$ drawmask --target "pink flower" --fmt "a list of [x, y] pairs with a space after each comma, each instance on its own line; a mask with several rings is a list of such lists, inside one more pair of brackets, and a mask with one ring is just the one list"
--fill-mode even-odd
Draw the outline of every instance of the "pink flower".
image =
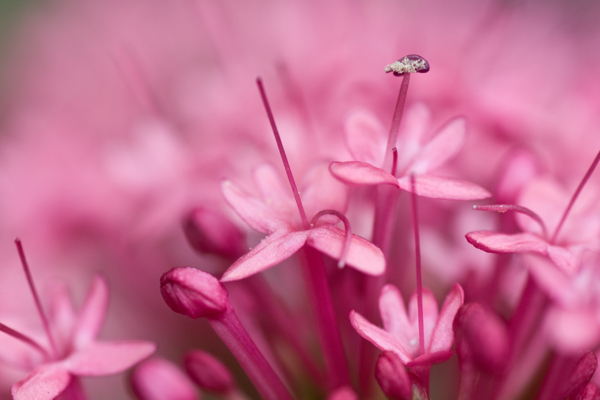
[[[75, 313], [67, 293], [63, 290], [54, 293], [51, 306], [54, 312], [49, 324], [53, 337], [49, 339], [51, 346], [31, 347], [29, 351], [33, 353], [43, 352], [43, 356], [27, 377], [13, 385], [11, 392], [16, 400], [34, 400], [53, 399], [66, 389], [70, 382], [78, 377], [111, 375], [124, 371], [154, 352], [156, 347], [153, 343], [141, 341], [98, 341], [96, 338], [102, 326], [107, 309], [108, 291], [105, 280], [100, 276], [96, 276], [91, 285], [86, 298], [79, 312]], [[12, 354], [14, 363], [25, 363], [37, 356], [20, 351]], [[12, 347], [2, 349], [3, 352], [12, 353]]]
[[359, 314], [354, 311], [350, 312], [350, 321], [358, 333], [381, 350], [395, 353], [406, 365], [411, 366], [425, 365], [445, 360], [452, 354], [450, 350], [454, 339], [452, 323], [457, 312], [464, 302], [464, 294], [461, 286], [456, 283], [448, 295], [440, 312], [434, 294], [427, 289], [423, 287], [423, 314], [424, 324], [425, 354], [419, 354], [419, 337], [417, 315], [417, 296], [414, 292], [409, 302], [408, 315], [399, 290], [392, 285], [387, 285], [382, 289], [379, 301], [379, 306], [384, 328], [380, 328], [372, 324]]
[[479, 186], [469, 182], [437, 176], [429, 173], [450, 160], [463, 146], [466, 135], [466, 124], [464, 118], [456, 118], [447, 123], [445, 127], [433, 137], [429, 137], [430, 113], [426, 106], [419, 103], [407, 111], [405, 129], [399, 134], [396, 146], [398, 152], [397, 164], [393, 171], [386, 171], [377, 166], [383, 165], [387, 133], [375, 116], [364, 110], [356, 111], [346, 120], [346, 140], [351, 153], [357, 161], [343, 162], [334, 162], [329, 166], [332, 174], [345, 183], [361, 185], [390, 184], [411, 192], [410, 174], [415, 174], [416, 194], [427, 197], [460, 200], [471, 200], [489, 198], [491, 194]]
[[[347, 234], [332, 224], [327, 223], [306, 229], [302, 226], [291, 191], [282, 185], [275, 170], [270, 165], [262, 165], [255, 170], [254, 178], [261, 194], [261, 198], [254, 197], [227, 180], [221, 187], [226, 200], [244, 221], [254, 229], [260, 232], [270, 234], [261, 243], [233, 264], [222, 277], [223, 281], [238, 280], [262, 271], [288, 258], [306, 244], [334, 258], [342, 258], [343, 249], [347, 247], [347, 255], [345, 259], [347, 264], [362, 272], [374, 275], [383, 273], [385, 266], [385, 260], [380, 250], [368, 241], [356, 235], [352, 235], [347, 245]], [[304, 200], [308, 210], [314, 210], [321, 205], [335, 209], [343, 205], [344, 191], [329, 182], [325, 171], [317, 171], [310, 184], [305, 186], [302, 191]], [[337, 204], [326, 204], [332, 200]]]

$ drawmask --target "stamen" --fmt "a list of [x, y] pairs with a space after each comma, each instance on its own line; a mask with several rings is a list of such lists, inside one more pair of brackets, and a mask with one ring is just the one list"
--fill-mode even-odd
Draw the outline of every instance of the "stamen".
[[420, 241], [419, 236], [418, 219], [416, 195], [416, 191], [415, 174], [410, 174], [411, 188], [412, 212], [415, 246], [416, 268], [417, 292], [418, 315], [419, 333], [419, 355], [425, 354], [424, 331], [423, 304], [422, 282], [421, 269]]
[[300, 214], [303, 226], [306, 230], [310, 228], [299, 194], [295, 181], [293, 177], [289, 163], [275, 122], [274, 117], [267, 98], [261, 78], [259, 76], [256, 81], [263, 103], [273, 131], [280, 155], [282, 159], [290, 185]]
[[46, 350], [42, 346], [32, 339], [25, 335], [1, 323], [0, 324], [0, 331], [5, 333], [12, 337], [21, 341], [31, 346], [37, 350], [42, 353], [45, 358], [49, 359], [50, 357]]
[[319, 218], [325, 215], [334, 215], [340, 219], [344, 223], [345, 231], [346, 235], [344, 245], [338, 263], [338, 268], [342, 269], [345, 265], [347, 256], [349, 249], [351, 241], [352, 235], [350, 223], [346, 216], [338, 211], [334, 210], [322, 210], [316, 214], [313, 218], [311, 222], [311, 226], [315, 226], [316, 223]]
[[392, 149], [393, 161], [391, 171], [391, 175], [395, 176], [396, 174], [397, 165], [398, 159], [398, 152], [396, 147], [393, 147]]
[[600, 151], [599, 151], [591, 165], [571, 198], [569, 203], [562, 216], [560, 221], [555, 230], [550, 242], [552, 245], [556, 241], [558, 234], [564, 223], [575, 201], [579, 195], [584, 186], [587, 182], [591, 176], [597, 165], [600, 160]]
[[25, 257], [24, 251], [20, 240], [17, 238], [15, 242], [23, 268], [25, 272], [28, 283], [36, 304], [37, 309], [43, 324], [43, 326], [51, 346], [52, 351], [54, 356], [58, 356], [58, 352], [51, 332], [49, 323], [47, 318], [44, 312], [37, 292], [35, 287], [29, 267]]
[[410, 74], [415, 72], [424, 73], [429, 71], [429, 64], [425, 59], [417, 55], [409, 55], [385, 67], [386, 72], [393, 72], [395, 76], [402, 76], [402, 81], [390, 130], [387, 143], [384, 164], [384, 169], [388, 170], [392, 162], [392, 149], [396, 142], [399, 128], [401, 121], [410, 80]]
[[546, 226], [541, 217], [531, 210], [523, 206], [506, 204], [499, 205], [474, 205], [473, 208], [475, 210], [490, 211], [494, 211], [504, 213], [507, 211], [512, 211], [524, 214], [528, 216], [538, 223], [541, 227], [544, 238], [548, 238]]

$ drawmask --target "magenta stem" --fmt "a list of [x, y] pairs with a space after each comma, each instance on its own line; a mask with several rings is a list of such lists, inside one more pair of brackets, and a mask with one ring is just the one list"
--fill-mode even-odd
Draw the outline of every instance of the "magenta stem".
[[298, 253], [301, 263], [312, 311], [325, 361], [328, 389], [332, 390], [350, 384], [348, 367], [342, 343], [341, 336], [334, 309], [324, 265], [321, 254], [309, 246], [304, 246]]
[[47, 359], [51, 358], [50, 357], [46, 350], [34, 340], [23, 334], [1, 323], [0, 324], [0, 331], [5, 333], [12, 337], [21, 341], [31, 346], [40, 352]]
[[255, 386], [263, 399], [268, 400], [289, 400], [293, 399], [288, 390], [264, 357], [239, 320], [233, 308], [229, 305], [226, 311], [217, 318], [208, 320], [211, 326], [217, 334], [230, 350]]
[[538, 223], [541, 227], [544, 238], [548, 239], [547, 233], [547, 229], [543, 221], [540, 216], [528, 208], [517, 205], [503, 204], [498, 205], [474, 205], [473, 208], [475, 210], [490, 211], [494, 211], [498, 212], [503, 213], [507, 211], [511, 211], [520, 213], [524, 214], [528, 216]]
[[395, 147], [405, 104], [410, 80], [410, 73], [407, 73], [402, 76], [402, 81], [398, 96], [387, 143], [384, 164], [384, 170], [390, 170], [393, 155], [391, 150]]
[[35, 301], [36, 307], [42, 321], [44, 329], [49, 340], [54, 357], [58, 356], [58, 352], [51, 332], [49, 323], [47, 318], [43, 310], [37, 291], [35, 287], [29, 267], [25, 256], [21, 241], [17, 238], [15, 242], [23, 268], [24, 269], [29, 286]]
[[266, 112], [272, 128], [280, 155], [282, 159], [287, 176], [299, 211], [304, 229], [308, 230], [310, 227], [306, 214], [301, 201], [297, 187], [280, 137], [269, 102], [268, 101], [262, 80], [259, 76], [256, 81]]
[[560, 221], [555, 230], [550, 241], [550, 244], [554, 244], [557, 238], [558, 234], [564, 223], [574, 203], [578, 197], [581, 191], [591, 176], [600, 160], [600, 151], [599, 151], [585, 175], [571, 198], [569, 203], [562, 216]]
[[423, 306], [422, 281], [421, 270], [420, 240], [419, 234], [416, 190], [415, 177], [412, 173], [410, 177], [411, 183], [411, 192], [412, 213], [414, 236], [415, 246], [417, 295], [418, 313], [419, 335], [419, 347], [420, 355], [425, 354], [424, 331]]
[[393, 159], [391, 171], [391, 175], [395, 176], [396, 174], [398, 158], [398, 154], [397, 149], [396, 147], [393, 147], [392, 150]]
[[351, 225], [348, 219], [343, 214], [338, 211], [334, 210], [322, 210], [315, 215], [311, 221], [311, 226], [315, 226], [318, 219], [325, 215], [333, 215], [340, 219], [343, 223], [345, 228], [345, 240], [341, 254], [339, 258], [338, 265], [339, 268], [344, 268], [351, 241], [352, 237]]

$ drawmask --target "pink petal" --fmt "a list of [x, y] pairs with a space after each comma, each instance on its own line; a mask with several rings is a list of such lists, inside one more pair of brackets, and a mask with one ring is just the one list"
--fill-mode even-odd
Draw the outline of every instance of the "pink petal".
[[291, 232], [284, 230], [280, 230], [268, 236], [258, 245], [248, 253], [235, 262], [222, 276], [221, 281], [225, 282], [238, 280], [255, 274], [271, 267], [288, 258], [301, 248], [305, 244], [310, 231], [303, 231]]
[[65, 285], [61, 283], [57, 283], [51, 287], [50, 298], [49, 317], [55, 341], [58, 342], [58, 346], [66, 347], [69, 346], [72, 339], [73, 330], [77, 319], [68, 290]]
[[379, 168], [373, 166], [373, 165], [358, 161], [353, 161], [349, 162], [332, 162], [330, 165], [331, 174], [341, 181], [348, 184], [363, 185], [369, 185], [388, 184], [399, 187], [398, 180], [392, 175]]
[[84, 346], [93, 341], [97, 336], [103, 324], [108, 305], [108, 288], [105, 280], [101, 275], [96, 275], [88, 291], [87, 296], [77, 318], [73, 339], [75, 348]]
[[445, 300], [441, 310], [435, 327], [432, 334], [428, 350], [429, 353], [433, 353], [447, 351], [451, 348], [454, 340], [453, 326], [453, 322], [457, 312], [464, 302], [464, 293], [461, 285], [455, 284]]
[[365, 110], [356, 110], [349, 115], [345, 122], [345, 130], [347, 145], [354, 159], [360, 161], [374, 165], [381, 165], [383, 162], [387, 139], [387, 132], [380, 122], [377, 117], [370, 112]]
[[75, 375], [82, 376], [98, 376], [109, 375], [121, 372], [129, 368], [149, 356], [157, 349], [155, 343], [141, 341], [121, 342], [95, 342], [75, 352], [65, 359], [62, 363], [66, 369]]
[[352, 310], [350, 313], [350, 320], [352, 325], [359, 334], [361, 336], [383, 351], [390, 351], [399, 356], [403, 363], [409, 362], [412, 358], [409, 353], [405, 350], [395, 337], [386, 331], [372, 324], [359, 314]]
[[565, 309], [554, 307], [547, 314], [544, 323], [544, 328], [547, 339], [553, 347], [563, 354], [573, 354], [585, 351], [596, 346], [600, 341], [600, 325], [597, 321], [597, 313], [595, 310], [585, 309], [580, 310], [576, 309]]
[[[438, 306], [437, 300], [432, 292], [428, 288], [424, 287], [422, 288], [423, 310], [425, 350], [428, 348], [431, 341], [432, 333], [438, 320], [439, 307]], [[415, 328], [416, 335], [414, 338], [419, 339], [418, 326], [418, 304], [417, 293], [415, 289], [409, 300], [408, 309], [409, 320]], [[419, 344], [418, 340], [412, 340], [416, 342], [413, 349], [418, 356]]]
[[398, 152], [398, 171], [402, 171], [406, 169], [408, 165], [421, 150], [424, 142], [424, 138], [430, 125], [431, 114], [427, 106], [421, 103], [416, 103], [405, 112], [396, 145]]
[[[343, 213], [347, 207], [348, 199], [348, 187], [337, 179], [330, 173], [329, 166], [330, 162], [316, 162], [304, 173], [301, 188], [301, 196], [304, 207], [308, 216], [312, 216], [324, 209], [333, 209]], [[297, 208], [294, 203], [293, 216], [299, 215]]]
[[548, 243], [537, 236], [529, 233], [507, 234], [501, 234], [491, 231], [475, 231], [467, 234], [466, 238], [473, 246], [486, 252], [502, 254], [507, 253], [533, 253], [543, 255], [547, 255]]
[[50, 400], [55, 398], [66, 388], [69, 383], [71, 376], [67, 370], [61, 365], [57, 363], [45, 364], [36, 369], [28, 377], [12, 386], [11, 393], [14, 400]]
[[408, 316], [401, 293], [394, 285], [388, 284], [382, 288], [379, 299], [379, 307], [384, 329], [394, 336], [400, 343], [408, 343], [410, 339], [415, 336], [415, 328], [409, 321]]
[[281, 226], [282, 222], [277, 218], [272, 210], [260, 200], [243, 191], [230, 181], [224, 181], [221, 186], [222, 192], [227, 202], [239, 216], [243, 220], [251, 227], [259, 232], [266, 233], [271, 233]]
[[455, 156], [458, 151], [463, 147], [466, 136], [466, 123], [464, 118], [456, 118], [451, 121], [424, 147], [411, 164], [410, 171], [421, 174], [431, 171], [442, 165]]
[[[415, 182], [416, 194], [425, 197], [455, 200], [475, 200], [484, 199], [492, 196], [488, 191], [477, 185], [466, 181], [444, 178], [431, 175], [415, 175]], [[412, 188], [410, 176], [402, 176], [398, 181], [400, 188], [412, 193]]]
[[141, 400], [195, 400], [199, 398], [190, 379], [173, 363], [164, 359], [157, 358], [153, 358], [143, 362], [135, 368], [131, 376], [131, 380], [132, 388], [137, 398]]
[[558, 267], [565, 273], [571, 277], [577, 270], [579, 265], [579, 257], [563, 247], [557, 246], [553, 246], [549, 245], [547, 248], [547, 252], [549, 257], [557, 267]]
[[[282, 178], [273, 165], [265, 163], [257, 167], [254, 171], [254, 179], [262, 198], [266, 204], [276, 204], [289, 203], [293, 202], [293, 196], [290, 185], [283, 182]], [[282, 169], [282, 173], [284, 173], [283, 168]]]
[[454, 351], [439, 351], [441, 352], [427, 353], [422, 355], [407, 363], [407, 367], [412, 368], [420, 366], [430, 366], [437, 363], [443, 362], [449, 359], [454, 353]]
[[344, 386], [339, 388], [328, 394], [327, 400], [357, 400], [359, 399], [357, 395], [350, 386]]
[[[385, 270], [385, 258], [380, 249], [365, 239], [356, 235], [352, 235], [346, 259], [346, 264], [364, 273], [372, 275], [381, 275]], [[341, 255], [346, 235], [344, 231], [332, 225], [325, 225], [311, 229], [306, 243], [333, 258], [338, 259]]]

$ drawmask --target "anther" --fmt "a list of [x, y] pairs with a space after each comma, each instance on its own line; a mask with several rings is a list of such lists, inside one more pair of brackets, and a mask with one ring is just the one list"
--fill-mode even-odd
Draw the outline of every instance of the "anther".
[[408, 73], [425, 73], [429, 71], [430, 67], [428, 62], [424, 58], [420, 56], [415, 54], [411, 54], [404, 57], [385, 67], [385, 73], [393, 72], [394, 76], [402, 76]]

